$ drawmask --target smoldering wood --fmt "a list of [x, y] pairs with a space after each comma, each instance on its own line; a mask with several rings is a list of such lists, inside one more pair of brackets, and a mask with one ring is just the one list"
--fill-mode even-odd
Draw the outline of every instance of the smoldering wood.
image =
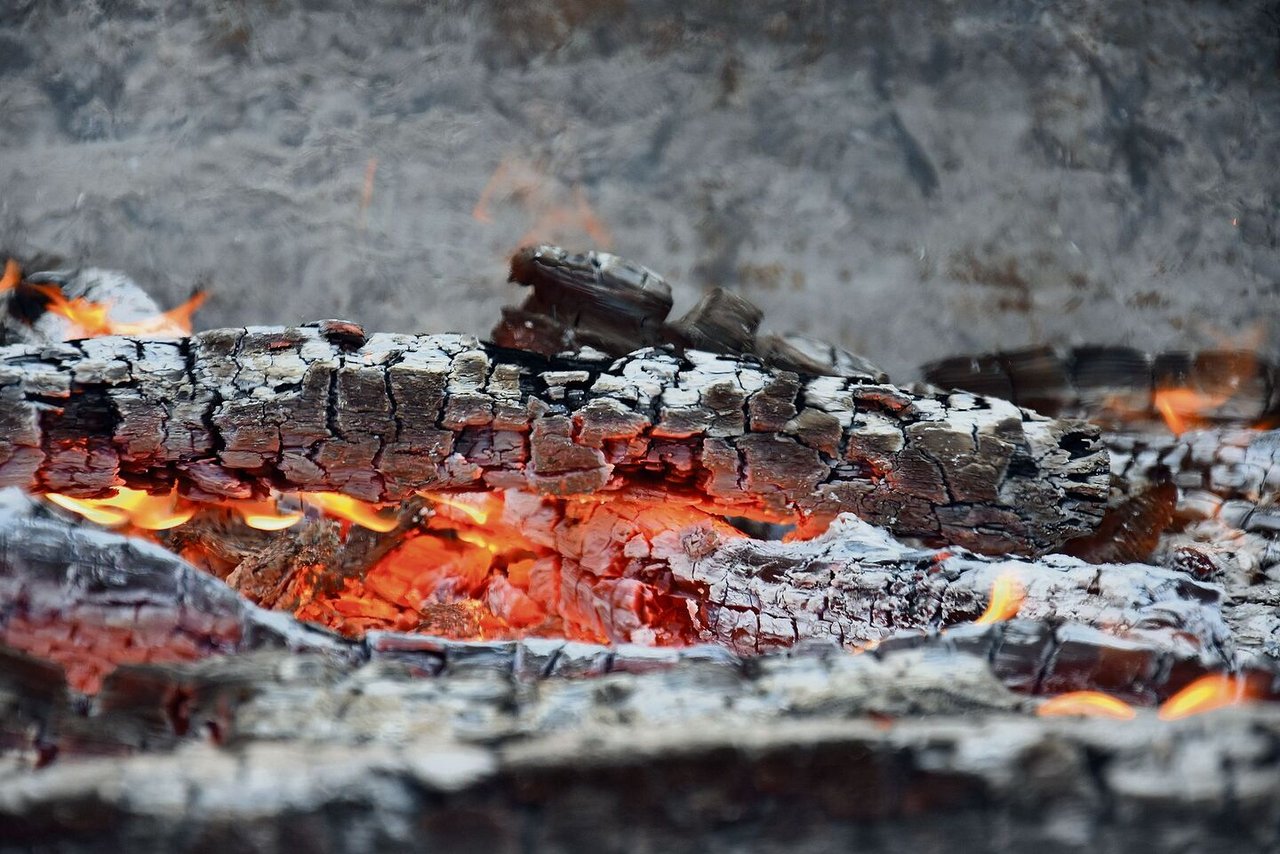
[[643, 350], [614, 361], [547, 359], [494, 347], [465, 336], [364, 335], [355, 325], [330, 321], [307, 327], [213, 330], [179, 341], [109, 337], [0, 350], [0, 484], [80, 496], [99, 496], [122, 484], [152, 490], [176, 486], [193, 497], [241, 499], [266, 490], [337, 491], [371, 501], [397, 501], [419, 490], [523, 488], [566, 496], [660, 485], [660, 494], [692, 494], [714, 512], [782, 521], [852, 512], [903, 535], [990, 552], [1042, 553], [1097, 526], [1107, 496], [1107, 457], [1091, 424], [1043, 419], [1006, 403], [965, 393], [916, 392], [853, 378], [805, 376], [766, 368], [750, 357]]
[[1251, 351], [1213, 350], [1148, 354], [1130, 347], [1093, 345], [1066, 349], [1039, 347], [979, 355], [953, 357], [924, 365], [922, 372], [927, 381], [944, 388], [957, 388], [1006, 399], [1047, 415], [1065, 415], [1131, 422], [1135, 416], [1159, 421], [1154, 394], [1163, 389], [1186, 388], [1205, 395], [1198, 417], [1216, 422], [1264, 421], [1280, 414], [1280, 371], [1272, 362]]
[[1178, 488], [1173, 523], [1164, 529], [1153, 558], [1163, 564], [1180, 566], [1201, 577], [1219, 577], [1230, 572], [1257, 581], [1280, 566], [1280, 431], [1223, 427], [1190, 431], [1177, 437], [1164, 432], [1108, 432], [1104, 434], [1111, 456], [1115, 501], [1122, 501], [1165, 482]]
[[[819, 641], [835, 649], [882, 644], [887, 649], [925, 642], [943, 632], [940, 642], [987, 656], [1001, 679], [1030, 693], [1099, 686], [1147, 702], [1181, 686], [1183, 677], [1262, 658], [1240, 658], [1222, 613], [1231, 603], [1216, 586], [1198, 583], [1177, 572], [1139, 565], [1094, 567], [1066, 557], [1030, 561], [996, 560], [908, 549], [850, 516], [813, 543], [767, 543], [739, 537], [716, 544], [716, 523], [652, 535], [645, 553], [637, 529], [618, 528], [623, 519], [598, 515], [570, 526], [583, 529], [578, 548], [596, 541], [590, 528], [606, 523], [619, 540], [609, 566], [567, 542], [556, 571], [561, 574], [559, 607], [566, 620], [597, 620], [606, 625], [617, 647], [544, 640], [475, 643], [383, 632], [348, 641], [279, 613], [254, 607], [220, 581], [152, 543], [89, 528], [11, 493], [0, 530], [0, 641], [29, 653], [66, 663], [76, 684], [94, 684], [121, 665], [154, 661], [169, 662], [277, 648], [314, 652], [346, 662], [393, 657], [429, 674], [479, 660], [508, 671], [599, 672], [731, 654], [749, 656]], [[1018, 620], [1000, 626], [965, 626], [984, 610], [992, 582], [1000, 574], [1015, 574], [1027, 592]], [[682, 648], [655, 649], [627, 642], [638, 626], [638, 608], [683, 613], [685, 622], [663, 621]], [[1265, 633], [1266, 615], [1250, 614], [1255, 634]]]

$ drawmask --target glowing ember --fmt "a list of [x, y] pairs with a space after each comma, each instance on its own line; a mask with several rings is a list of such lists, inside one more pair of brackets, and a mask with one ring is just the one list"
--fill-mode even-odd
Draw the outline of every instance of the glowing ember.
[[1196, 680], [1161, 704], [1158, 715], [1161, 720], [1175, 720], [1244, 702], [1254, 698], [1244, 678], [1235, 675], [1213, 674]]
[[1136, 716], [1135, 709], [1120, 699], [1096, 691], [1077, 691], [1054, 696], [1036, 708], [1037, 715], [1042, 717], [1065, 716], [1080, 716], [1104, 718], [1118, 720], [1129, 720]]
[[143, 491], [120, 487], [114, 496], [101, 499], [80, 499], [58, 494], [45, 495], [50, 501], [98, 524], [113, 527], [127, 524], [146, 530], [167, 530], [183, 524], [195, 515], [195, 507], [188, 504], [184, 506], [174, 491], [164, 495], [152, 495]]
[[1009, 620], [1017, 615], [1026, 596], [1025, 588], [1014, 574], [1002, 574], [993, 583], [987, 608], [975, 622], [979, 624], [989, 624]]

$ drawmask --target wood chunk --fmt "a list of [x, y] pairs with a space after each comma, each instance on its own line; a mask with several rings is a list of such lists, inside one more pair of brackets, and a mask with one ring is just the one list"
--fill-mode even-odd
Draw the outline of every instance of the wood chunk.
[[464, 336], [357, 336], [329, 321], [325, 326], [213, 330], [171, 343], [110, 336], [70, 345], [0, 348], [0, 483], [90, 497], [120, 485], [221, 497], [245, 497], [270, 489], [343, 492], [369, 501], [398, 501], [421, 489], [471, 489], [482, 483], [516, 485], [563, 495], [626, 488], [663, 476], [714, 512], [784, 522], [855, 512], [902, 535], [989, 552], [1042, 553], [1097, 526], [1107, 495], [1107, 460], [1094, 426], [1036, 417], [1000, 400], [867, 383], [864, 377], [813, 377], [767, 368], [750, 357], [640, 350], [613, 362], [540, 358], [497, 348]]
[[543, 245], [519, 250], [511, 260], [510, 280], [533, 289], [521, 310], [505, 312], [492, 334], [495, 343], [549, 355], [588, 346], [610, 353], [623, 353], [662, 342], [662, 327], [672, 306], [671, 289], [661, 277], [645, 268], [627, 262], [611, 254], [593, 251], [577, 256], [557, 247]]

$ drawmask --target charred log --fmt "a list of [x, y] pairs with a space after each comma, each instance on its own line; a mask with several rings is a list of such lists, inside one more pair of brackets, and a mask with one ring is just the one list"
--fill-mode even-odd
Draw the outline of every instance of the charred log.
[[[518, 848], [522, 846], [673, 850], [740, 850], [745, 833], [756, 850], [832, 849], [900, 851], [904, 839], [946, 839], [964, 850], [1000, 852], [1088, 844], [1108, 849], [1272, 850], [1276, 843], [1280, 722], [1273, 707], [1261, 705], [1175, 723], [1160, 722], [1148, 711], [1129, 722], [1037, 719], [1016, 712], [1028, 705], [1003, 691], [975, 655], [899, 652], [891, 656], [790, 657], [762, 661], [750, 670], [711, 662], [668, 671], [527, 683], [483, 667], [426, 682], [387, 664], [346, 671], [305, 656], [187, 666], [179, 702], [156, 705], [165, 681], [155, 669], [138, 668], [116, 684], [90, 721], [122, 742], [116, 752], [178, 748], [135, 757], [78, 761], [68, 749], [39, 773], [0, 774], [0, 820], [10, 845], [56, 844], [63, 850], [172, 850], [194, 841], [272, 851], [296, 850], [297, 839], [316, 839], [337, 850], [414, 846]], [[940, 712], [966, 712], [966, 719], [915, 716]]]
[[1132, 348], [1090, 346], [1061, 351], [1043, 347], [974, 356], [959, 356], [931, 363], [921, 368], [926, 379], [935, 385], [1003, 398], [1047, 415], [1129, 420], [1136, 416], [1158, 420], [1156, 394], [1163, 390], [1186, 389], [1203, 395], [1196, 416], [1210, 422], [1263, 421], [1280, 414], [1280, 370], [1251, 351], [1212, 350], [1195, 353], [1171, 352], [1151, 355]]
[[464, 336], [365, 335], [351, 323], [327, 322], [312, 327], [215, 330], [177, 341], [107, 337], [0, 351], [0, 484], [79, 496], [100, 495], [120, 484], [154, 490], [176, 485], [195, 497], [248, 497], [265, 489], [342, 492], [371, 501], [397, 501], [418, 490], [524, 488], [547, 494], [578, 495], [662, 484], [663, 494], [686, 494], [717, 513], [784, 521], [852, 512], [903, 535], [995, 553], [1041, 553], [1095, 528], [1107, 495], [1107, 459], [1092, 425], [1043, 419], [1000, 401], [961, 393], [919, 393], [851, 378], [809, 377], [763, 367], [756, 359], [644, 350], [609, 363], [539, 357], [501, 350]]
[[[564, 557], [547, 565], [544, 587], [565, 621], [622, 643], [616, 649], [550, 640], [477, 644], [382, 632], [347, 641], [247, 603], [224, 584], [153, 544], [71, 523], [24, 500], [7, 509], [0, 527], [0, 641], [66, 666], [74, 685], [91, 689], [120, 664], [190, 660], [278, 647], [320, 653], [347, 662], [390, 656], [430, 673], [477, 657], [501, 668], [564, 669], [573, 657], [555, 650], [580, 650], [598, 671], [707, 653], [627, 645], [661, 638], [681, 645], [711, 643], [746, 656], [816, 640], [843, 647], [914, 644], [945, 629], [944, 641], [989, 657], [1001, 679], [1026, 691], [1068, 690], [1061, 685], [1103, 686], [1145, 701], [1163, 695], [1176, 675], [1235, 665], [1237, 656], [1221, 614], [1228, 603], [1219, 588], [1194, 582], [1177, 572], [1138, 565], [1093, 567], [1068, 558], [998, 561], [905, 548], [849, 516], [818, 541], [788, 544], [751, 541], [714, 522], [666, 531], [663, 518], [633, 519], [602, 504], [589, 518], [565, 520]], [[1025, 590], [1020, 619], [1002, 626], [963, 627], [982, 612], [995, 577], [1013, 574]], [[596, 554], [601, 535], [617, 538], [611, 556]], [[656, 629], [644, 621], [656, 609], [665, 615]], [[553, 652], [536, 665], [538, 643]], [[1271, 635], [1280, 621], [1271, 615]]]

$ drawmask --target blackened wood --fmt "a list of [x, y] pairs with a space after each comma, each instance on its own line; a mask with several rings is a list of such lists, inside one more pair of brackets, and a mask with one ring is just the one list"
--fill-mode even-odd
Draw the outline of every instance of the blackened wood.
[[1044, 414], [1123, 421], [1138, 417], [1159, 420], [1154, 394], [1164, 389], [1188, 389], [1204, 395], [1196, 417], [1209, 422], [1264, 421], [1280, 413], [1280, 373], [1274, 364], [1250, 351], [1211, 350], [1194, 353], [1170, 352], [1150, 355], [1129, 347], [1091, 346], [1062, 350], [1043, 347], [974, 356], [959, 356], [931, 363], [921, 368], [926, 379], [937, 386], [1002, 397]]
[[769, 335], [756, 339], [763, 312], [745, 297], [722, 288], [712, 288], [682, 319], [666, 322], [672, 304], [669, 285], [653, 271], [607, 253], [592, 252], [573, 254], [552, 245], [523, 248], [512, 257], [510, 280], [532, 288], [533, 292], [519, 308], [505, 308], [490, 337], [501, 346], [548, 355], [580, 353], [586, 347], [618, 358], [642, 347], [672, 345], [679, 352], [689, 349], [732, 355], [756, 354], [769, 367], [806, 374], [856, 378], [878, 383], [888, 382], [887, 374], [864, 358], [825, 342], [797, 335]]
[[511, 259], [510, 280], [532, 289], [522, 308], [506, 310], [492, 335], [499, 345], [550, 355], [590, 347], [612, 354], [620, 354], [661, 343], [664, 339], [663, 325], [672, 306], [671, 288], [658, 274], [607, 253], [591, 251], [577, 256], [557, 247], [542, 245], [519, 250]]
[[308, 327], [211, 330], [183, 340], [105, 338], [0, 351], [0, 484], [84, 496], [100, 495], [120, 484], [213, 497], [245, 497], [268, 488], [339, 492], [373, 501], [397, 501], [418, 490], [520, 488], [567, 496], [656, 485], [660, 494], [687, 494], [718, 513], [781, 520], [854, 512], [901, 535], [991, 552], [1041, 553], [1096, 527], [1106, 501], [1108, 460], [1092, 425], [1040, 418], [1002, 401], [963, 393], [919, 392], [842, 377], [810, 377], [764, 368], [758, 361], [690, 351], [684, 357], [657, 350], [639, 351], [613, 362], [549, 359], [494, 348], [466, 336], [365, 335], [356, 326], [334, 321]]

